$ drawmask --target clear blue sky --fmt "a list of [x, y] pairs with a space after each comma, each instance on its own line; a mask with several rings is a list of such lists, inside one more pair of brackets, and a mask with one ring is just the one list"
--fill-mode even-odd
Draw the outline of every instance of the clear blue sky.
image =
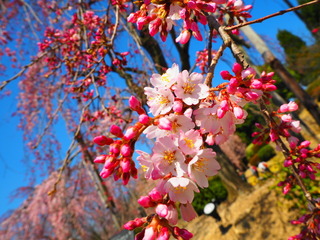
[[[29, 181], [26, 178], [26, 173], [27, 169], [23, 161], [25, 161], [23, 151], [24, 148], [22, 138], [22, 133], [17, 130], [18, 119], [11, 116], [15, 110], [17, 102], [16, 97], [18, 91], [17, 82], [9, 83], [7, 89], [12, 91], [12, 95], [8, 97], [0, 99], [1, 103], [0, 114], [0, 144], [0, 212], [1, 215], [8, 210], [13, 209], [19, 206], [24, 199], [16, 199], [11, 202], [9, 197], [12, 192], [19, 187], [24, 186]], [[272, 41], [276, 39], [275, 35], [279, 29], [286, 29], [290, 31], [294, 34], [298, 35], [306, 39], [310, 42], [311, 36], [306, 30], [304, 24], [300, 22], [294, 13], [288, 13], [265, 21], [265, 22], [252, 25], [252, 26], [258, 33], [269, 37]], [[254, 1], [245, 1], [249, 3], [253, 2], [255, 7], [252, 12], [253, 20], [264, 16], [287, 8], [285, 4], [280, 0], [271, 0], [267, 1], [263, 0], [258, 0]], [[7, 78], [0, 76], [0, 83]], [[10, 76], [12, 72], [8, 71], [6, 75]], [[66, 143], [65, 149], [67, 148], [69, 143]]]

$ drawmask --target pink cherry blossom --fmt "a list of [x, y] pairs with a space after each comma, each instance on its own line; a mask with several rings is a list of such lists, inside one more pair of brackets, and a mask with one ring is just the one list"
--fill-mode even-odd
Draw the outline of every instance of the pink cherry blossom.
[[203, 77], [201, 74], [197, 73], [191, 73], [191, 75], [189, 75], [188, 71], [184, 70], [180, 75], [177, 81], [177, 85], [174, 86], [174, 92], [178, 98], [182, 99], [183, 102], [189, 105], [193, 105], [198, 104], [200, 99], [202, 99], [206, 98], [209, 94], [209, 90], [208, 86], [202, 83], [203, 81]]
[[179, 143], [179, 147], [182, 151], [184, 154], [188, 155], [198, 152], [203, 143], [202, 137], [200, 135], [199, 131], [191, 129], [185, 133], [181, 131], [180, 134]]
[[168, 89], [169, 88], [174, 84], [176, 83], [178, 75], [179, 75], [179, 67], [178, 65], [174, 63], [171, 68], [168, 68], [165, 73], [161, 75], [159, 74], [153, 74], [150, 80], [151, 84], [157, 89], [164, 88]]
[[[179, 150], [177, 145], [174, 140], [171, 136], [166, 136], [159, 139], [158, 140], [154, 145], [152, 159], [155, 165], [159, 170], [163, 174], [165, 175], [171, 172], [172, 173], [176, 174], [177, 172], [176, 168], [181, 168], [184, 164], [185, 158], [181, 151]], [[177, 165], [178, 161], [181, 164]]]
[[145, 87], [145, 93], [147, 96], [148, 101], [147, 104], [148, 104], [150, 108], [150, 112], [155, 116], [162, 114], [168, 113], [172, 108], [174, 100], [174, 97], [171, 91], [167, 89], [158, 89], [147, 87]]
[[199, 150], [198, 154], [189, 162], [188, 167], [188, 173], [190, 177], [193, 181], [197, 183], [197, 185], [203, 188], [208, 186], [208, 182], [207, 178], [208, 176], [212, 176], [217, 174], [220, 167], [219, 163], [215, 160], [216, 153], [211, 150], [213, 149], [208, 148], [207, 149], [203, 149]]
[[166, 191], [169, 195], [170, 199], [175, 202], [179, 202], [184, 204], [189, 203], [191, 203], [194, 197], [194, 191], [199, 193], [199, 190], [194, 182], [193, 183], [190, 179], [183, 177], [173, 177], [168, 180], [164, 186], [164, 187]]
[[192, 205], [193, 204], [188, 203], [186, 204], [182, 204], [180, 205], [180, 209], [181, 215], [184, 220], [188, 222], [192, 220], [198, 216]]

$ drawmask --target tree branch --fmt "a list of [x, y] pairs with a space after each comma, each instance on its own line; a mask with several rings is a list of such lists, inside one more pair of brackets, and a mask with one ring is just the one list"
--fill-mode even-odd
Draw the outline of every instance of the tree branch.
[[282, 10], [276, 13], [268, 15], [264, 17], [254, 20], [248, 22], [240, 23], [240, 24], [228, 27], [225, 28], [226, 31], [228, 31], [240, 28], [244, 26], [251, 25], [255, 23], [259, 23], [267, 19], [277, 16], [282, 15], [291, 11], [295, 11], [301, 8], [314, 4], [320, 3], [320, 0], [314, 0], [301, 5], [284, 10]]

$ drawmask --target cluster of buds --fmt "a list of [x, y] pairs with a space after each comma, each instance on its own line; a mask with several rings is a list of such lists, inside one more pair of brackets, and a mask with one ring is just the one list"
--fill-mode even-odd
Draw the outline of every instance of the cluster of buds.
[[128, 128], [124, 134], [120, 127], [116, 125], [112, 125], [110, 128], [110, 133], [118, 139], [115, 140], [111, 138], [101, 135], [94, 138], [93, 141], [100, 146], [109, 146], [109, 154], [105, 155], [101, 155], [95, 158], [94, 162], [104, 164], [104, 167], [100, 173], [101, 178], [106, 178], [113, 174], [115, 181], [122, 179], [124, 186], [129, 182], [130, 176], [137, 179], [137, 170], [134, 161], [132, 160], [132, 156], [134, 152], [135, 143], [139, 137], [142, 132], [146, 127], [149, 123], [149, 118], [146, 114], [145, 110], [141, 106], [141, 102], [136, 98], [132, 96], [129, 100], [130, 108], [135, 111], [139, 114], [139, 121], [135, 125]]
[[268, 142], [270, 141], [275, 142], [282, 137], [286, 139], [289, 143], [292, 148], [296, 146], [298, 142], [298, 138], [294, 137], [291, 133], [299, 133], [301, 130], [300, 121], [294, 120], [289, 112], [292, 112], [298, 110], [298, 105], [294, 102], [288, 102], [290, 103], [281, 105], [278, 111], [274, 111], [269, 114], [272, 120], [267, 127], [257, 123], [254, 125], [261, 130], [252, 134], [253, 137], [257, 137], [252, 142], [256, 144], [260, 144], [264, 142]]
[[233, 15], [240, 17], [241, 16], [249, 17], [249, 14], [244, 15], [243, 11], [250, 9], [251, 5], [244, 7], [242, 0], [215, 0], [211, 1], [196, 0], [180, 1], [176, 0], [167, 2], [168, 1], [156, 0], [153, 1], [145, 0], [141, 6], [139, 11], [130, 14], [128, 18], [128, 22], [136, 23], [139, 30], [141, 30], [144, 25], [148, 25], [150, 35], [153, 36], [160, 31], [160, 36], [163, 41], [165, 41], [169, 31], [170, 31], [177, 20], [183, 20], [183, 28], [179, 36], [177, 37], [176, 42], [179, 42], [183, 44], [187, 43], [192, 35], [198, 40], [202, 42], [202, 36], [199, 30], [198, 22], [204, 25], [208, 24], [204, 12], [209, 13], [215, 13], [218, 5], [227, 4], [227, 9], [233, 12]]
[[227, 93], [232, 94], [244, 99], [244, 100], [255, 103], [263, 95], [267, 97], [267, 98], [271, 98], [269, 92], [274, 91], [278, 88], [274, 85], [276, 81], [272, 79], [274, 75], [273, 71], [270, 73], [262, 72], [259, 78], [255, 78], [256, 74], [255, 70], [252, 68], [243, 69], [242, 65], [235, 63], [232, 69], [235, 75], [233, 76], [229, 71], [223, 71], [220, 73], [223, 79], [230, 81], [227, 87]]
[[320, 143], [316, 148], [312, 149], [309, 149], [310, 143], [309, 141], [303, 141], [297, 146], [296, 142], [291, 142], [290, 145], [290, 155], [285, 159], [284, 164], [285, 167], [289, 167], [293, 165], [295, 165], [297, 169], [298, 173], [301, 178], [305, 178], [308, 177], [312, 180], [315, 180], [315, 173], [318, 172], [314, 169], [320, 169], [320, 165], [319, 163], [310, 161], [309, 159], [316, 158], [320, 158]]
[[[209, 50], [205, 49], [201, 51], [198, 51], [197, 53], [196, 66], [200, 67], [199, 68], [202, 72], [202, 73], [206, 72], [208, 65], [208, 51]], [[213, 51], [211, 52], [212, 58], [215, 56], [216, 52], [217, 51]]]
[[[70, 85], [69, 92], [73, 93], [75, 97], [83, 99], [85, 101], [91, 99], [93, 95], [90, 87], [93, 83], [100, 87], [106, 84], [106, 75], [112, 70], [112, 66], [117, 68], [121, 68], [127, 64], [127, 57], [130, 52], [118, 52], [113, 49], [112, 58], [109, 65], [104, 61], [100, 61], [112, 50], [110, 45], [111, 37], [115, 29], [111, 21], [106, 21], [98, 16], [92, 11], [86, 11], [81, 16], [74, 14], [69, 26], [73, 26], [60, 30], [51, 28], [47, 28], [44, 34], [45, 39], [41, 42], [38, 45], [41, 52], [50, 52], [50, 54], [46, 54], [45, 60], [49, 70], [47, 74], [50, 74], [63, 64], [66, 68], [68, 76], [73, 76], [76, 74], [77, 77], [83, 76], [84, 77], [74, 82], [75, 77], [68, 77], [65, 84]], [[85, 38], [88, 40], [88, 49], [83, 49], [81, 42], [82, 34], [86, 34]], [[94, 78], [89, 74], [94, 67], [96, 69]], [[62, 54], [63, 58], [60, 57]]]
[[290, 222], [295, 225], [299, 225], [301, 224], [305, 225], [300, 233], [294, 236], [288, 238], [288, 240], [312, 240], [317, 239], [320, 235], [320, 208], [319, 199], [315, 199], [317, 200], [314, 200], [313, 205], [309, 205], [311, 212], [302, 216], [297, 220], [294, 220]]

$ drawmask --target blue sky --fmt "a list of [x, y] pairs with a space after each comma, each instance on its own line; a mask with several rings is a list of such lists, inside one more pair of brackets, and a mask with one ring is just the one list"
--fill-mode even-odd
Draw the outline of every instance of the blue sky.
[[[1, 215], [8, 210], [13, 209], [19, 206], [24, 199], [16, 199], [11, 202], [9, 197], [12, 192], [19, 187], [24, 186], [28, 181], [26, 175], [27, 167], [23, 161], [26, 161], [23, 154], [24, 148], [22, 138], [22, 132], [18, 131], [17, 127], [18, 123], [18, 119], [10, 115], [15, 111], [17, 102], [16, 98], [18, 91], [17, 80], [8, 85], [6, 89], [10, 90], [12, 93], [9, 97], [1, 98], [0, 119], [0, 130], [1, 134], [0, 139], [0, 205], [0, 215]], [[262, 23], [253, 24], [252, 26], [257, 32], [275, 41], [277, 31], [281, 29], [286, 29], [297, 35], [304, 38], [307, 42], [311, 43], [311, 36], [306, 29], [303, 23], [298, 19], [294, 13], [287, 13], [287, 14], [270, 19]], [[253, 20], [264, 16], [287, 8], [287, 7], [282, 1], [276, 0], [262, 1], [264, 0], [258, 0], [254, 1], [245, 1], [248, 3], [254, 2], [255, 7], [252, 12]], [[5, 76], [10, 76], [14, 73], [9, 69]], [[0, 83], [7, 78], [0, 75]], [[68, 147], [68, 142], [66, 142], [66, 146], [62, 146], [66, 150]], [[232, 63], [235, 60], [231, 59]], [[213, 47], [218, 47], [214, 45]], [[223, 69], [218, 70], [218, 72]]]

